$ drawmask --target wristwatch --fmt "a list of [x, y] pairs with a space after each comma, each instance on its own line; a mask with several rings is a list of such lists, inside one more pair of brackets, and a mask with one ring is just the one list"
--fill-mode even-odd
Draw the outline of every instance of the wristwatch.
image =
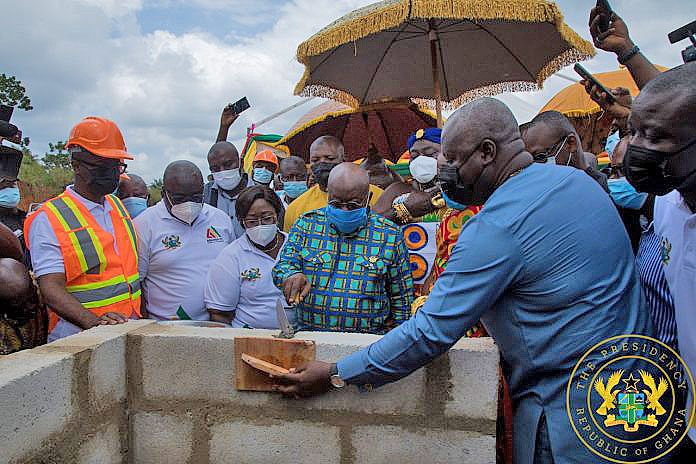
[[330, 377], [330, 382], [333, 387], [339, 389], [345, 387], [345, 382], [338, 374], [337, 363], [331, 364], [329, 373]]

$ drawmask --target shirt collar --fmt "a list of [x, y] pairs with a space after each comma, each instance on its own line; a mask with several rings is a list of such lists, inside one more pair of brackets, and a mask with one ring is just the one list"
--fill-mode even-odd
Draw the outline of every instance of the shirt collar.
[[107, 207], [108, 203], [105, 197], [104, 204], [97, 203], [90, 200], [84, 197], [79, 194], [73, 189], [73, 185], [66, 186], [66, 192], [77, 199], [90, 211], [99, 208], [103, 209]]

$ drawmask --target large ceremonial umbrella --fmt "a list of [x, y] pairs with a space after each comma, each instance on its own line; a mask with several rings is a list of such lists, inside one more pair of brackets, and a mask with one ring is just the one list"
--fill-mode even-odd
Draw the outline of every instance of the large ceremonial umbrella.
[[407, 138], [418, 129], [435, 126], [436, 121], [432, 114], [419, 108], [414, 102], [392, 102], [369, 105], [355, 109], [334, 101], [328, 101], [314, 108], [300, 118], [277, 144], [287, 146], [292, 154], [309, 160], [309, 147], [316, 138], [325, 135], [332, 135], [343, 141], [347, 161], [352, 161], [365, 156], [368, 151], [370, 144], [374, 144], [379, 153], [394, 161], [407, 149]]
[[595, 52], [592, 45], [581, 38], [563, 22], [562, 14], [554, 2], [543, 0], [386, 0], [354, 11], [336, 21], [298, 46], [297, 60], [305, 66], [305, 73], [295, 89], [295, 95], [327, 97], [354, 107], [389, 99], [417, 98], [436, 111], [441, 126], [441, 107], [453, 108], [473, 98], [505, 92], [539, 89], [546, 78], [566, 65], [592, 57]]
[[[601, 109], [590, 97], [580, 83], [576, 83], [564, 88], [553, 97], [549, 101], [539, 112], [554, 110], [562, 113], [568, 117], [575, 127], [583, 142], [583, 148], [587, 151], [597, 154], [603, 151], [605, 142], [610, 130], [614, 118], [604, 113]], [[608, 72], [593, 74], [606, 88], [613, 88], [622, 87], [628, 89], [632, 97], [637, 96], [639, 90], [628, 70], [624, 68]], [[661, 72], [669, 69], [658, 65], [657, 67]]]

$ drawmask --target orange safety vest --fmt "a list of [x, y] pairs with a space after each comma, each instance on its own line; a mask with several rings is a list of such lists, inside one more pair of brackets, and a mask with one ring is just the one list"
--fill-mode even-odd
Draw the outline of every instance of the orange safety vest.
[[[82, 203], [66, 191], [62, 194], [46, 202], [36, 213], [41, 211], [45, 212], [59, 243], [64, 263], [66, 279], [66, 288], [84, 307], [98, 317], [108, 312], [113, 312], [129, 317], [134, 313], [140, 316], [140, 284], [138, 270], [137, 238], [134, 225], [127, 211], [119, 199], [113, 195], [106, 195], [105, 199], [111, 206], [110, 214], [114, 230], [113, 236], [100, 226]], [[25, 221], [24, 235], [27, 246], [30, 249], [29, 232], [32, 223], [38, 214], [33, 214]], [[53, 311], [49, 311], [49, 332], [55, 327], [59, 319]]]

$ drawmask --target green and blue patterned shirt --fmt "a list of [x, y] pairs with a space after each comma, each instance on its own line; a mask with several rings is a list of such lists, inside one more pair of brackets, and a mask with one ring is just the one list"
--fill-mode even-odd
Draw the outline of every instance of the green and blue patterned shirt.
[[382, 334], [410, 318], [411, 304], [414, 298], [413, 284], [408, 254], [400, 227], [376, 214], [370, 214], [367, 225], [350, 234], [340, 234], [328, 223], [324, 208], [306, 213], [294, 224], [280, 258], [273, 270], [274, 284], [282, 289], [285, 280], [296, 273], [303, 273], [311, 285], [311, 291], [298, 306], [297, 319], [300, 330], [310, 330], [356, 332]]

